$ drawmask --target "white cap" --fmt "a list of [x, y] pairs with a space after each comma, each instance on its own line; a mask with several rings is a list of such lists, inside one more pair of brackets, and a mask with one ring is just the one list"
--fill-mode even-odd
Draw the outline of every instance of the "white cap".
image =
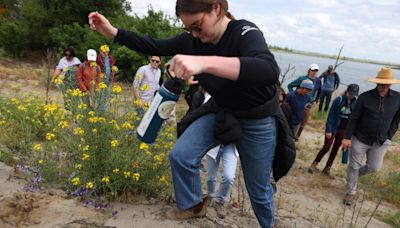
[[313, 70], [319, 70], [319, 68], [318, 64], [314, 63], [312, 64], [310, 64], [308, 68], [308, 69]]
[[95, 50], [93, 49], [88, 49], [87, 54], [87, 60], [92, 61], [96, 61], [97, 54]]

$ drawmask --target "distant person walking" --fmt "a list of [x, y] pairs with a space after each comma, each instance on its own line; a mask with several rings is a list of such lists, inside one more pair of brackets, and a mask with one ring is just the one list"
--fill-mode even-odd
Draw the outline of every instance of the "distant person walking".
[[319, 152], [308, 171], [311, 173], [315, 172], [318, 164], [326, 153], [332, 148], [329, 158], [323, 171], [324, 174], [332, 178], [330, 171], [345, 134], [349, 117], [353, 110], [354, 110], [359, 90], [359, 86], [356, 84], [350, 84], [347, 89], [344, 95], [338, 97], [334, 100], [329, 112], [326, 123], [325, 132], [325, 140], [324, 144], [322, 148]]
[[317, 75], [319, 68], [318, 64], [314, 63], [310, 64], [308, 68], [307, 75], [301, 76], [299, 77], [295, 80], [288, 84], [288, 91], [291, 92], [295, 89], [293, 88], [299, 88], [300, 84], [305, 80], [308, 79], [312, 81], [313, 83], [313, 90], [309, 91], [307, 95], [308, 105], [306, 105], [304, 112], [304, 117], [299, 128], [298, 128], [297, 132], [294, 136], [296, 140], [299, 138], [303, 129], [307, 124], [309, 120], [310, 116], [311, 109], [316, 99], [316, 93], [320, 93], [321, 87], [321, 82]]
[[340, 84], [340, 80], [339, 76], [332, 65], [329, 65], [328, 69], [319, 76], [322, 82], [321, 93], [319, 100], [319, 107], [318, 112], [321, 112], [323, 107], [324, 102], [325, 102], [325, 106], [324, 111], [326, 112], [328, 111], [332, 96], [333, 92], [338, 88]]
[[[400, 80], [394, 79], [394, 71], [388, 67], [383, 67], [378, 73], [376, 78], [370, 78], [369, 81], [377, 84], [377, 87], [361, 94], [357, 100], [355, 108], [350, 116], [346, 133], [342, 143], [344, 149], [350, 148], [350, 158], [347, 173], [347, 191], [343, 202], [347, 205], [352, 205], [356, 199], [357, 183], [359, 177], [373, 172], [378, 172], [383, 164], [384, 156], [391, 142], [392, 138], [397, 131], [400, 119], [400, 93], [389, 88], [393, 84], [399, 84]], [[363, 166], [363, 158], [367, 156], [366, 164]]]

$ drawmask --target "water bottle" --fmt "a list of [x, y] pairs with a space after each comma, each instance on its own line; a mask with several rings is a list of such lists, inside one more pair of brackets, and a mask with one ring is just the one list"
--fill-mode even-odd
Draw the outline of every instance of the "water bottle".
[[[162, 124], [165, 120], [169, 118], [178, 100], [183, 88], [183, 80], [179, 79], [175, 77], [169, 77], [163, 84], [158, 91], [155, 96], [149, 108], [143, 117], [140, 123], [137, 128], [137, 135], [140, 140], [147, 143], [151, 143], [155, 142], [157, 136]], [[171, 75], [168, 66], [166, 68], [168, 74]]]
[[348, 163], [349, 149], [350, 148], [343, 149], [342, 147], [342, 164], [346, 164]]

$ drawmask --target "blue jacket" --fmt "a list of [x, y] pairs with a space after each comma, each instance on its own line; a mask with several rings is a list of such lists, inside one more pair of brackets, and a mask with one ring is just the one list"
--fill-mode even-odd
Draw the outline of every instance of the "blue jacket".
[[[334, 99], [327, 118], [325, 133], [336, 133], [341, 121], [341, 110], [342, 108], [347, 106], [348, 104], [348, 99], [346, 95], [342, 95]], [[356, 101], [358, 99], [354, 98], [350, 101], [350, 110], [354, 110]]]
[[339, 87], [340, 81], [339, 75], [335, 72], [328, 75], [326, 71], [319, 76], [319, 77], [322, 81], [323, 78], [322, 90], [325, 91], [331, 92], [335, 90]]

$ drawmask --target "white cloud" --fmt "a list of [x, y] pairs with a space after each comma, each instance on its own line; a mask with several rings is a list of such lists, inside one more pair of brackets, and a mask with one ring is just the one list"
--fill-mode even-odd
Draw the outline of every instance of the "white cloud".
[[[289, 47], [295, 49], [320, 52], [330, 54], [335, 54], [341, 45], [345, 44], [344, 54], [351, 57], [400, 62], [400, 26], [398, 22], [400, 18], [399, 10], [400, 6], [400, 0], [288, 0], [284, 1], [262, 0], [255, 0], [250, 2], [246, 0], [229, 0], [231, 13], [238, 19], [247, 19], [257, 24], [263, 32], [269, 44]], [[145, 15], [150, 4], [157, 10], [161, 10], [174, 17], [175, 0], [131, 0], [133, 11], [139, 15]]]

